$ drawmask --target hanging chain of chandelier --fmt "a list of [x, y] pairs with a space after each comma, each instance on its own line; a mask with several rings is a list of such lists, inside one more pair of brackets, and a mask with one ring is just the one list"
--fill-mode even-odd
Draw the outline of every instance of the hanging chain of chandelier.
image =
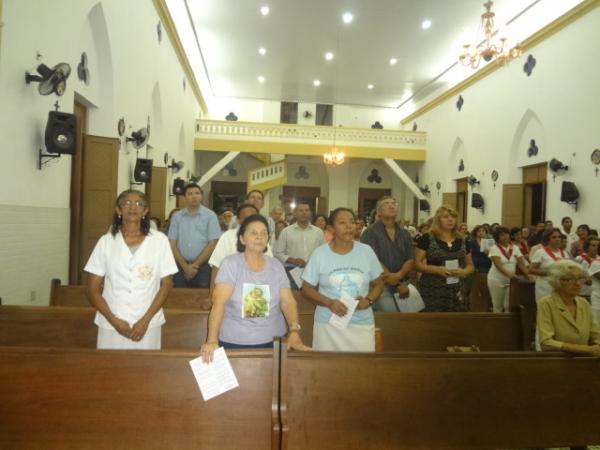
[[467, 44], [463, 45], [463, 51], [459, 56], [459, 61], [465, 66], [469, 66], [474, 69], [478, 68], [482, 60], [488, 62], [494, 59], [501, 65], [505, 64], [511, 60], [521, 56], [522, 50], [518, 44], [509, 49], [505, 48], [507, 39], [506, 37], [499, 37], [497, 42], [492, 41], [499, 30], [494, 30], [494, 21], [495, 13], [491, 11], [493, 5], [493, 1], [489, 0], [483, 5], [486, 10], [481, 16], [481, 27], [484, 33], [484, 39], [477, 45]]

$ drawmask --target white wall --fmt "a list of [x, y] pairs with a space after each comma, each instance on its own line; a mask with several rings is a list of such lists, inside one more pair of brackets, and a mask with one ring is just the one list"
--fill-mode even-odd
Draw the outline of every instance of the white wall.
[[[183, 89], [183, 72], [164, 28], [162, 43], [158, 43], [156, 28], [159, 19], [152, 2], [123, 2], [115, 0], [63, 0], [59, 2], [42, 2], [33, 0], [3, 2], [3, 23], [0, 59], [0, 134], [3, 162], [0, 166], [0, 208], [11, 224], [0, 228], [0, 242], [19, 240], [18, 252], [0, 252], [0, 267], [10, 267], [10, 271], [0, 270], [0, 295], [5, 303], [29, 303], [32, 290], [37, 303], [47, 303], [50, 279], [54, 277], [67, 281], [71, 159], [66, 155], [52, 162], [40, 172], [37, 168], [37, 152], [43, 145], [43, 138], [48, 112], [57, 99], [63, 112], [72, 112], [75, 97], [88, 106], [87, 133], [117, 138], [117, 123], [120, 117], [126, 117], [127, 134], [145, 126], [150, 115], [152, 149], [148, 154], [160, 167], [165, 152], [193, 167], [194, 120], [199, 116], [199, 106], [190, 88]], [[36, 52], [41, 53], [43, 63], [52, 66], [60, 62], [70, 63], [72, 71], [67, 83], [67, 90], [62, 97], [38, 95], [36, 84], [25, 85], [24, 72], [37, 66]], [[124, 145], [119, 152], [118, 191], [129, 188], [130, 174], [137, 154]], [[77, 79], [77, 65], [84, 50], [87, 54], [91, 78], [89, 87]], [[30, 277], [33, 259], [35, 272], [44, 276]], [[47, 221], [35, 220], [39, 217], [51, 217], [51, 226]], [[172, 199], [166, 208], [175, 206]], [[43, 257], [37, 252], [44, 249]]]
[[[600, 37], [600, 8], [597, 8], [529, 51], [521, 58], [498, 70], [461, 93], [464, 100], [462, 111], [458, 111], [455, 105], [457, 98], [452, 98], [416, 120], [420, 129], [428, 132], [428, 158], [420, 173], [420, 185], [429, 184], [432, 194], [428, 199], [433, 210], [441, 204], [441, 196], [431, 187], [439, 180], [442, 185], [441, 192], [454, 192], [457, 178], [473, 175], [482, 181], [474, 190], [483, 196], [486, 204], [485, 213], [469, 207], [468, 222], [471, 227], [477, 223], [501, 221], [502, 184], [522, 182], [522, 171], [520, 167], [549, 161], [555, 157], [570, 167], [569, 171], [554, 178], [548, 173], [546, 216], [557, 224], [564, 215], [572, 216], [576, 224], [586, 223], [595, 228], [600, 227], [600, 214], [597, 197], [600, 187], [600, 176], [596, 176], [590, 157], [591, 152], [600, 146], [598, 131], [600, 91], [597, 75], [600, 69], [600, 60], [594, 57]], [[568, 204], [560, 202], [560, 190], [563, 179], [576, 182], [580, 195], [578, 212]], [[531, 76], [527, 77], [521, 68], [530, 52], [538, 60]], [[530, 139], [535, 139], [540, 151], [536, 157], [527, 157]], [[500, 173], [495, 188], [490, 176], [494, 169]], [[460, 174], [457, 169], [460, 159], [464, 160], [466, 170]]]

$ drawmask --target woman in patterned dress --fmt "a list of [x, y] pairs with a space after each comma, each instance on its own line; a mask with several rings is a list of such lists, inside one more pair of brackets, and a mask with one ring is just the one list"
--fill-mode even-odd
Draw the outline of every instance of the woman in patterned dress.
[[430, 231], [418, 240], [415, 257], [416, 261], [416, 269], [422, 273], [417, 286], [425, 304], [424, 312], [456, 312], [468, 310], [468, 303], [463, 293], [462, 287], [465, 277], [474, 272], [474, 268], [471, 256], [467, 251], [464, 237], [458, 231], [458, 213], [453, 209], [443, 205], [436, 211]]

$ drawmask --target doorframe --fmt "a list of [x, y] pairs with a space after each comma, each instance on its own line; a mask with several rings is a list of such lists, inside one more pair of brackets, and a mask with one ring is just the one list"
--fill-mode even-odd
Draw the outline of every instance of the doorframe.
[[74, 101], [73, 112], [76, 117], [76, 148], [75, 153], [71, 158], [70, 210], [69, 262], [69, 284], [77, 284], [79, 277], [79, 264], [81, 249], [81, 230], [82, 218], [81, 218], [82, 206], [83, 168], [84, 136], [87, 130], [88, 111], [85, 105], [75, 99]]

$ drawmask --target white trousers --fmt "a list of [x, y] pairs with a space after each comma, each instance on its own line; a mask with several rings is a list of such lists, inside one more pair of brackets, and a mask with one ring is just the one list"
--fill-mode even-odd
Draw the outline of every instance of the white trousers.
[[494, 278], [488, 277], [488, 286], [490, 294], [492, 300], [493, 312], [509, 312], [509, 298], [510, 286], [509, 282], [505, 281], [501, 281]]
[[161, 326], [151, 328], [147, 329], [146, 333], [141, 341], [134, 341], [120, 334], [114, 329], [98, 328], [97, 345], [97, 349], [120, 349], [143, 350], [161, 350]]

